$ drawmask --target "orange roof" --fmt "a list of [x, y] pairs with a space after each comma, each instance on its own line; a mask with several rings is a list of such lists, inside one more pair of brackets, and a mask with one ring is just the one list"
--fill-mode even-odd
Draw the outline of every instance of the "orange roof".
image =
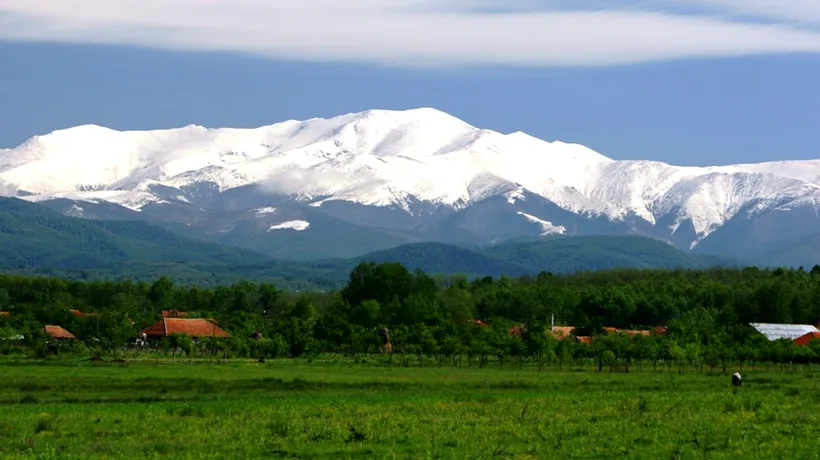
[[489, 327], [490, 325], [482, 321], [477, 319], [474, 319], [470, 321], [470, 322], [481, 327]]
[[586, 344], [590, 344], [591, 342], [591, 337], [589, 336], [577, 336], [576, 339], [578, 343]]
[[71, 309], [70, 312], [76, 316], [78, 317], [97, 316], [97, 314], [95, 313], [84, 313], [79, 310], [75, 309]]
[[141, 331], [141, 333], [145, 333], [148, 337], [162, 337], [175, 333], [186, 334], [192, 337], [231, 337], [228, 333], [209, 321], [199, 318], [194, 319], [176, 318], [164, 318], [161, 321]]
[[10, 312], [6, 311], [0, 311], [0, 316], [4, 316], [8, 317], [10, 316]]
[[811, 341], [815, 339], [820, 338], [820, 332], [810, 332], [803, 335], [795, 339], [794, 338], [794, 343], [799, 346], [803, 346], [808, 345]]
[[663, 326], [658, 327], [654, 328], [653, 333], [656, 335], [665, 335], [667, 332], [667, 327]]
[[523, 336], [523, 327], [521, 326], [514, 326], [509, 329], [509, 335], [511, 336], [516, 335], [524, 337]]
[[630, 336], [641, 335], [649, 336], [651, 331], [647, 330], [624, 330], [623, 332], [628, 335]]
[[169, 309], [171, 310], [162, 310], [161, 313], [163, 318], [176, 317], [184, 317], [188, 315], [188, 313], [186, 312], [173, 309]]
[[53, 338], [66, 339], [77, 339], [74, 335], [67, 331], [63, 328], [59, 326], [53, 325], [45, 325], [44, 328], [44, 332], [49, 335]]
[[604, 327], [603, 330], [608, 333], [614, 333], [618, 331], [618, 329], [614, 327]]
[[560, 340], [565, 338], [574, 332], [575, 327], [571, 326], [553, 326], [551, 329], [551, 334]]

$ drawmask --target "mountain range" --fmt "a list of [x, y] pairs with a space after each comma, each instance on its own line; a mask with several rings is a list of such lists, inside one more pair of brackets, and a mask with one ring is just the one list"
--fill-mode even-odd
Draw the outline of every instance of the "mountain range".
[[820, 160], [705, 167], [680, 167], [652, 161], [616, 161], [581, 145], [544, 141], [520, 132], [505, 134], [475, 127], [434, 108], [400, 111], [374, 110], [326, 119], [292, 120], [254, 129], [211, 129], [193, 125], [177, 129], [122, 132], [90, 124], [33, 137], [15, 148], [0, 150], [0, 194], [42, 204], [65, 215], [92, 220], [147, 223], [183, 237], [244, 248], [270, 257], [303, 261], [348, 258], [414, 243], [438, 243], [470, 249], [564, 236], [627, 235], [650, 237], [689, 253], [710, 254], [733, 259], [785, 265], [810, 265], [820, 239]]

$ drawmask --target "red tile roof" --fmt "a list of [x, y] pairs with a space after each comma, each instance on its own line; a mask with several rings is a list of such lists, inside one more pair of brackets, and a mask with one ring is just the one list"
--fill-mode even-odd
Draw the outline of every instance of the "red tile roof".
[[815, 339], [820, 338], [820, 332], [810, 332], [803, 335], [795, 339], [794, 338], [794, 343], [799, 346], [803, 346], [808, 345], [811, 341]]
[[649, 330], [624, 330], [623, 332], [631, 337], [637, 335], [643, 335], [647, 336], [651, 335]]
[[508, 332], [509, 336], [512, 336], [517, 335], [523, 337], [523, 326], [514, 326], [510, 328]]
[[228, 333], [214, 324], [204, 319], [198, 318], [194, 319], [178, 318], [164, 318], [161, 321], [141, 331], [141, 333], [145, 333], [147, 337], [163, 337], [175, 333], [186, 334], [192, 337], [231, 337]]
[[66, 339], [77, 339], [74, 335], [59, 326], [53, 325], [45, 325], [44, 328], [44, 332], [49, 335], [53, 338]]
[[0, 316], [4, 316], [8, 317], [10, 316], [10, 312], [6, 311], [0, 311]]
[[618, 329], [614, 327], [604, 327], [603, 330], [608, 333], [613, 333], [618, 332]]
[[591, 344], [591, 342], [592, 338], [589, 336], [577, 336], [576, 339], [578, 343], [587, 344]]
[[553, 336], [560, 340], [565, 338], [572, 334], [575, 330], [575, 327], [571, 326], [554, 326], [550, 329]]
[[483, 327], [490, 327], [490, 325], [478, 319], [474, 319], [470, 321], [470, 322], [478, 326]]

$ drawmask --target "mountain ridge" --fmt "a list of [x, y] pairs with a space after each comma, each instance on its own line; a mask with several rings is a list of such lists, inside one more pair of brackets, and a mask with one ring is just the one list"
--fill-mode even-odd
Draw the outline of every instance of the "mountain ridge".
[[[449, 243], [468, 233], [471, 241], [487, 244], [520, 237], [545, 235], [640, 234], [675, 243], [680, 249], [691, 250], [718, 236], [740, 242], [729, 256], [745, 253], [751, 247], [810, 235], [806, 228], [776, 224], [776, 214], [792, 213], [811, 226], [820, 224], [820, 160], [684, 168], [647, 160], [613, 160], [580, 144], [544, 141], [519, 131], [508, 134], [478, 128], [431, 107], [401, 111], [375, 110], [301, 121], [291, 120], [252, 129], [187, 127], [152, 131], [117, 131], [91, 124], [33, 137], [14, 149], [0, 151], [0, 194], [35, 201], [69, 200], [81, 208], [105, 202], [140, 213], [135, 218], [200, 228], [201, 238], [225, 241], [226, 231], [238, 244], [251, 237], [254, 248], [278, 257], [283, 238], [267, 235], [274, 226], [283, 232], [300, 230], [280, 226], [299, 219], [316, 230], [319, 225], [294, 217], [309, 208], [380, 235], [374, 251], [394, 243], [429, 241]], [[271, 208], [283, 211], [245, 222], [256, 229], [253, 237], [233, 235], [231, 230], [206, 227], [214, 214]], [[753, 222], [760, 219], [771, 221], [765, 239]], [[738, 229], [728, 237], [724, 228]]]

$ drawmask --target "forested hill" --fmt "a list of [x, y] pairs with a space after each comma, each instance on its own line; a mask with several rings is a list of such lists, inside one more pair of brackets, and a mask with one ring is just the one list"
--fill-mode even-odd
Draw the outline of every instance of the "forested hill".
[[539, 273], [542, 268], [533, 264], [521, 263], [512, 256], [507, 260], [485, 253], [480, 249], [468, 249], [452, 245], [437, 243], [414, 243], [400, 246], [390, 249], [372, 253], [350, 260], [338, 261], [340, 268], [345, 267], [349, 272], [359, 261], [377, 262], [382, 263], [393, 262], [402, 264], [412, 270], [421, 270], [428, 273], [441, 274], [463, 274], [471, 276], [492, 276], [497, 277], [503, 275], [511, 276], [532, 275]]
[[344, 283], [346, 273], [337, 266], [326, 267], [273, 260], [268, 256], [248, 250], [187, 238], [150, 224], [138, 221], [107, 221], [80, 219], [66, 216], [40, 205], [13, 198], [0, 198], [0, 271], [13, 274], [54, 276], [67, 279], [150, 280], [166, 275], [183, 284], [215, 285], [228, 284], [249, 279], [256, 281], [267, 280], [293, 289], [327, 289]]
[[583, 271], [606, 270], [616, 268], [675, 268], [700, 269], [718, 266], [732, 266], [734, 262], [713, 256], [687, 253], [659, 240], [638, 236], [577, 236], [573, 237], [559, 237], [541, 241], [533, 241], [504, 244], [489, 248], [483, 253], [505, 260], [555, 273], [570, 273]]
[[268, 281], [289, 289], [336, 289], [346, 281], [348, 274], [360, 261], [399, 262], [413, 270], [417, 269], [434, 274], [463, 273], [472, 277], [536, 275], [541, 272], [565, 273], [616, 268], [680, 268], [697, 269], [727, 264], [715, 258], [685, 253], [657, 240], [639, 237], [615, 236], [563, 237], [469, 249], [438, 243], [410, 244], [350, 259], [303, 262], [276, 260], [255, 252], [187, 238], [143, 222], [87, 220], [65, 216], [40, 205], [16, 199], [0, 199], [0, 270], [7, 273], [47, 275], [73, 279], [148, 280], [167, 275], [181, 284], [217, 285], [243, 281]]
[[666, 268], [701, 269], [718, 266], [732, 266], [732, 262], [711, 256], [685, 253], [663, 242], [650, 238], [635, 236], [574, 236], [505, 243], [483, 248], [464, 249], [455, 246], [435, 243], [422, 243], [410, 244], [362, 256], [360, 260], [380, 262], [399, 262], [411, 269], [420, 269], [429, 273], [464, 273], [480, 275], [501, 276], [535, 275], [543, 271], [555, 273], [570, 273], [618, 268]]
[[65, 216], [40, 205], [13, 198], [0, 198], [0, 269], [38, 269], [47, 267], [57, 270], [103, 270], [115, 267], [127, 269], [129, 264], [204, 264], [245, 265], [260, 264], [269, 261], [269, 257], [250, 251], [185, 238], [155, 226], [137, 221], [104, 221], [80, 219]]

